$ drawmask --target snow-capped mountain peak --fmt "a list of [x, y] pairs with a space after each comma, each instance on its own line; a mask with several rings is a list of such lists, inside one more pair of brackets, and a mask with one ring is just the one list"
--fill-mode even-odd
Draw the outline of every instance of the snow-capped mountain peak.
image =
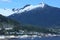
[[[40, 24], [40, 27], [48, 27], [48, 28], [52, 27], [50, 28], [55, 27], [53, 28], [58, 27], [59, 29], [60, 25], [60, 8], [55, 7], [42, 3], [41, 3], [37, 5], [31, 5], [27, 6], [23, 9], [20, 9], [24, 12], [17, 14], [16, 13], [14, 14], [9, 16], [11, 19], [16, 20], [21, 23], [24, 24], [36, 25], [39, 26]], [[27, 11], [26, 12], [26, 10], [27, 10]]]
[[41, 4], [40, 2], [40, 7], [42, 7], [42, 9], [45, 5], [43, 1]]
[[44, 8], [45, 4], [43, 2], [37, 5], [30, 5], [23, 8], [19, 10], [19, 13], [32, 10], [33, 9], [38, 8], [39, 7]]

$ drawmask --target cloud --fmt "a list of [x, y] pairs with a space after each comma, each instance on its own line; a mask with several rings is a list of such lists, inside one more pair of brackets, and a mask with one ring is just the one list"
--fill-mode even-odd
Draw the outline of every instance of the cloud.
[[11, 2], [11, 0], [0, 0], [2, 2]]
[[0, 8], [0, 14], [5, 15], [3, 16], [8, 16], [14, 13], [11, 9], [7, 9], [3, 8], [5, 9]]

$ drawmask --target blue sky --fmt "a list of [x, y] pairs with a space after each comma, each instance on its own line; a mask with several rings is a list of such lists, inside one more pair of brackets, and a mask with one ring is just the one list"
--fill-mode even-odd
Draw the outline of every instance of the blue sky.
[[[0, 0], [0, 8], [20, 8], [27, 4], [37, 5], [38, 4], [42, 2], [42, 0]], [[44, 4], [45, 3], [52, 6], [59, 7], [60, 9], [60, 0], [44, 0]]]

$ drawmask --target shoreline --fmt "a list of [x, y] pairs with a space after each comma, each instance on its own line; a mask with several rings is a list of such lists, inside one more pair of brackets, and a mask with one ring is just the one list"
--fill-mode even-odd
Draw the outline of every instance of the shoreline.
[[2, 39], [6, 39], [15, 38], [25, 38], [32, 37], [30, 38], [40, 37], [38, 38], [47, 37], [51, 37], [60, 36], [60, 35], [52, 34], [54, 35], [50, 34], [46, 34], [48, 35], [40, 35], [42, 36], [36, 35], [20, 35], [16, 36], [12, 35], [0, 35], [0, 40]]

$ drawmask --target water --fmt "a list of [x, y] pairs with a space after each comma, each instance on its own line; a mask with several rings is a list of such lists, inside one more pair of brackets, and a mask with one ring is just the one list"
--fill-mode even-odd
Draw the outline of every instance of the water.
[[43, 37], [41, 38], [37, 37], [33, 38], [29, 37], [25, 38], [13, 38], [8, 40], [60, 40], [60, 37], [58, 36], [54, 36], [56, 37]]

